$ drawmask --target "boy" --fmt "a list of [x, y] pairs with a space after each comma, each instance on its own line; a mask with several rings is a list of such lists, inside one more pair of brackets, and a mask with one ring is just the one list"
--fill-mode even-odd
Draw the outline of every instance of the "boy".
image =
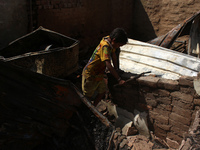
[[[115, 77], [119, 84], [123, 84], [125, 81], [121, 79], [116, 70], [119, 68], [118, 63], [117, 57], [115, 51], [121, 46], [125, 45], [128, 41], [126, 33], [123, 28], [117, 28], [113, 30], [109, 36], [103, 38], [93, 53], [89, 61], [83, 70], [82, 75], [82, 87], [83, 95], [87, 97], [91, 100], [96, 91], [97, 95], [94, 100], [94, 106], [96, 106], [105, 94], [106, 90], [106, 84], [104, 80], [104, 74], [106, 67], [114, 77]], [[111, 62], [111, 58], [113, 63], [114, 66], [112, 66]]]

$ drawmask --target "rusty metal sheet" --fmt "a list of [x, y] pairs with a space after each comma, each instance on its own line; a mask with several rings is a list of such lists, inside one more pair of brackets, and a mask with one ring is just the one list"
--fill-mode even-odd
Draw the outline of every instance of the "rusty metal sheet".
[[178, 52], [165, 48], [155, 45], [135, 40], [132, 39], [128, 39], [128, 43], [125, 45], [121, 47], [120, 60], [120, 69], [135, 74], [139, 74], [147, 71], [151, 71], [151, 74], [154, 74], [160, 77], [170, 79], [176, 80], [180, 78], [180, 76], [197, 76], [197, 75], [200, 70], [200, 59], [183, 53]]
[[[110, 122], [97, 111], [70, 81], [60, 79], [51, 77], [36, 73], [24, 68], [13, 66], [6, 62], [0, 61], [0, 66], [1, 70], [0, 75], [0, 135], [0, 147], [4, 149], [14, 149], [17, 147], [20, 149], [31, 149], [39, 144], [47, 138], [52, 138], [52, 136], [60, 137], [64, 137], [68, 135], [69, 129], [72, 125], [71, 126], [70, 120], [74, 118], [74, 114], [78, 113], [84, 104], [85, 110], [84, 109], [85, 115], [89, 110], [91, 115], [97, 118], [95, 122], [99, 120], [101, 125], [101, 130], [104, 125], [105, 134], [111, 136], [113, 128]], [[84, 123], [90, 124], [91, 120], [91, 116], [87, 116], [87, 118]], [[73, 139], [73, 134], [68, 137]], [[80, 126], [84, 125], [78, 122]], [[83, 112], [80, 114], [84, 114]]]
[[78, 40], [74, 39], [53, 31], [47, 29], [40, 27], [32, 32], [15, 40], [8, 45], [4, 48], [0, 50], [0, 55], [3, 60], [12, 64], [26, 68], [32, 71], [50, 76], [56, 77], [63, 78], [74, 72], [78, 69], [79, 42]]
[[193, 21], [196, 17], [200, 15], [200, 11], [196, 13], [192, 16], [183, 21], [183, 23], [181, 23], [175, 27], [166, 34], [158, 37], [149, 41], [148, 42], [148, 43], [160, 46], [167, 48], [170, 48], [177, 38], [184, 35], [189, 35], [190, 33], [190, 29]]
[[200, 16], [198, 16], [193, 20], [191, 29], [190, 30], [190, 34], [188, 48], [188, 54], [191, 55], [198, 56], [199, 59], [200, 57]]

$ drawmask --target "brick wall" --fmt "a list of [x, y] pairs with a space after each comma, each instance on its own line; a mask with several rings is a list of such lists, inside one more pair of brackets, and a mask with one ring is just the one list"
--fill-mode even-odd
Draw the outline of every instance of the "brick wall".
[[80, 40], [80, 44], [81, 48], [87, 49], [92, 46], [95, 48], [102, 36], [109, 34], [112, 29], [119, 26], [125, 28], [130, 38], [137, 39], [143, 41], [147, 41], [164, 34], [171, 30], [174, 27], [183, 22], [183, 20], [189, 17], [193, 14], [199, 11], [200, 3], [199, 1], [191, 0], [153, 0], [149, 1], [143, 0], [109, 0], [111, 1], [104, 0], [100, 1], [88, 0], [35, 0], [37, 1], [29, 0], [20, 0], [14, 3], [10, 0], [6, 1], [5, 0], [0, 2], [1, 11], [0, 16], [1, 21], [0, 26], [1, 33], [0, 34], [1, 39], [0, 42], [0, 48], [4, 47], [8, 43], [17, 38], [41, 26], [42, 26]]
[[[163, 35], [170, 31], [173, 28], [184, 21], [186, 19], [191, 16], [195, 13], [199, 11], [200, 3], [200, 1], [194, 0], [135, 0], [137, 7], [134, 7], [136, 15], [134, 17], [135, 22], [133, 28], [135, 28], [135, 37], [143, 41], [147, 41], [152, 39], [152, 37], [155, 37]], [[145, 27], [144, 25], [145, 22]]]
[[[151, 131], [154, 131], [155, 135], [167, 141], [168, 144], [174, 148], [178, 148], [184, 136], [187, 132], [194, 119], [195, 112], [200, 108], [200, 97], [197, 95], [193, 86], [193, 77], [187, 77], [183, 76], [178, 80], [172, 80], [155, 77], [148, 76], [146, 77], [141, 77], [135, 82], [131, 84], [124, 87], [120, 87], [112, 89], [111, 93], [113, 94], [113, 101], [119, 106], [128, 110], [132, 112], [136, 109], [143, 111], [147, 111], [149, 115], [149, 127]], [[110, 78], [109, 76], [109, 80], [113, 80]]]
[[7, 46], [8, 43], [23, 35], [27, 33], [28, 29], [28, 15], [29, 3], [27, 3], [27, 0], [19, 0], [14, 2], [11, 0], [2, 0], [4, 1], [0, 1], [0, 11], [1, 9], [0, 16], [0, 49], [6, 46]]
[[107, 35], [116, 27], [122, 27], [128, 32], [126, 33], [130, 34], [132, 29], [131, 27], [132, 23], [133, 0], [110, 0], [112, 1], [103, 0], [99, 1], [89, 0], [36, 0], [37, 12], [37, 26], [42, 26], [49, 29], [66, 35], [76, 39], [80, 40], [80, 49], [84, 49], [86, 50], [92, 47], [96, 47], [98, 43], [102, 37]]

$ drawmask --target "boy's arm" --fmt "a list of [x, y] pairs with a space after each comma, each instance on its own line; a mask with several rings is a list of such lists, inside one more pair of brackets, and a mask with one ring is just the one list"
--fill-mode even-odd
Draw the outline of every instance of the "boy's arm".
[[112, 58], [113, 64], [115, 69], [118, 70], [119, 68], [119, 66], [117, 62], [118, 62], [117, 59], [116, 53], [114, 51], [112, 54]]
[[106, 60], [106, 62], [105, 60], [106, 66], [110, 72], [116, 79], [119, 83], [119, 84], [123, 84], [125, 81], [121, 79], [121, 78], [118, 74], [114, 67], [111, 65], [110, 60]]

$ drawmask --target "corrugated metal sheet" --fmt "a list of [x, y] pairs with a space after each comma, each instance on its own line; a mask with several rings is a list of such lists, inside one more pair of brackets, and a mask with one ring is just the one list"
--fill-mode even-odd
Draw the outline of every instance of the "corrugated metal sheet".
[[120, 60], [120, 67], [122, 70], [136, 74], [139, 74], [143, 72], [150, 71], [154, 74], [163, 78], [173, 79], [177, 79], [181, 76], [183, 75], [188, 76], [197, 76], [197, 74], [200, 70], [200, 59], [199, 59], [195, 57], [178, 52], [158, 46], [151, 44], [134, 40], [130, 39], [129, 39], [128, 43], [125, 45], [121, 47]]
[[2, 59], [3, 57], [5, 61], [15, 65], [23, 67], [38, 73], [44, 74], [50, 76], [64, 78], [78, 69], [79, 41], [61, 34], [44, 28], [40, 26], [38, 29], [26, 35], [19, 38], [12, 42], [6, 47], [0, 50], [0, 55]]
[[[46, 139], [54, 136], [59, 137], [64, 137], [68, 134], [68, 130], [71, 126], [70, 121], [77, 112], [85, 106], [87, 108], [79, 115], [83, 116], [83, 113], [86, 117], [87, 112], [90, 111], [93, 117], [97, 119], [93, 123], [100, 121], [99, 130], [103, 132], [105, 137], [98, 135], [92, 139], [94, 145], [96, 144], [97, 138], [101, 137], [102, 142], [105, 144], [102, 148], [108, 147], [109, 143], [108, 138], [112, 133], [113, 128], [110, 122], [100, 113], [93, 106], [70, 81], [55, 78], [36, 73], [26, 69], [17, 67], [4, 62], [0, 61], [0, 100], [0, 147], [3, 149], [24, 149], [26, 150], [31, 149]], [[92, 125], [91, 124], [91, 116], [87, 116], [87, 119], [83, 118], [84, 122], [78, 120], [78, 125], [85, 129], [84, 123]], [[88, 130], [95, 130], [90, 126]], [[72, 139], [74, 135], [70, 135], [69, 138]], [[103, 135], [100, 131], [99, 134]]]
[[188, 53], [189, 55], [193, 55], [198, 56], [199, 59], [200, 55], [200, 16], [197, 16], [193, 21], [190, 31], [190, 35], [188, 49]]
[[200, 11], [196, 13], [190, 17], [183, 21], [183, 23], [181, 23], [175, 27], [167, 33], [164, 35], [158, 37], [149, 41], [148, 42], [148, 43], [156, 45], [167, 48], [170, 48], [177, 38], [184, 35], [188, 35], [190, 34], [190, 30], [192, 25], [192, 23], [195, 19], [197, 17], [200, 15]]

